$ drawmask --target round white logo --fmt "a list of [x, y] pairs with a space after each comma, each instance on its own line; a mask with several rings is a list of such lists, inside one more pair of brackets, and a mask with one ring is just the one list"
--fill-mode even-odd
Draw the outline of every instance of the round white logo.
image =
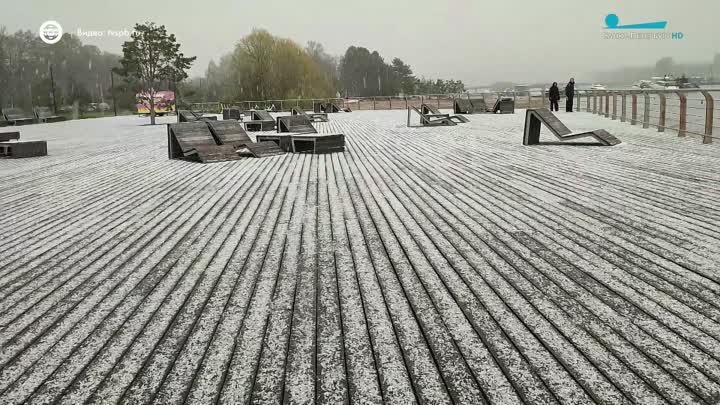
[[62, 37], [63, 33], [62, 27], [58, 22], [54, 21], [45, 21], [41, 26], [39, 30], [39, 35], [42, 41], [48, 44], [54, 44], [60, 41]]

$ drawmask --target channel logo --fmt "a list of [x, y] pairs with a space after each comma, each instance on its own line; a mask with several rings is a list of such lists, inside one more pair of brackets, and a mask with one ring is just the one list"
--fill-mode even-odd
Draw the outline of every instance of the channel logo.
[[55, 21], [46, 21], [40, 26], [39, 33], [40, 39], [47, 44], [54, 44], [58, 43], [61, 39], [63, 34], [63, 30], [61, 25]]
[[620, 19], [618, 15], [614, 14], [608, 14], [605, 18], [606, 29], [620, 30], [625, 29], [631, 29], [635, 30], [640, 29], [665, 29], [667, 25], [667, 21], [661, 21], [640, 23], [620, 25]]

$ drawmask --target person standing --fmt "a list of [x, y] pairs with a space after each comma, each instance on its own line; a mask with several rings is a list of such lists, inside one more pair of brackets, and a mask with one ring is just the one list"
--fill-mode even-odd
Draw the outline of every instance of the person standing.
[[572, 112], [573, 110], [574, 89], [575, 85], [574, 78], [571, 78], [565, 88], [566, 102], [566, 112]]
[[559, 107], [558, 103], [560, 98], [560, 94], [557, 82], [553, 82], [553, 83], [549, 90], [550, 110], [553, 111], [558, 111]]

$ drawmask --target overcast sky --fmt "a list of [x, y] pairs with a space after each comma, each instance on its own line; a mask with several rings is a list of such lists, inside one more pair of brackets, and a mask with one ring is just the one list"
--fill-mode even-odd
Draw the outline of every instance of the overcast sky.
[[[236, 0], [232, 1], [98, 0], [0, 0], [3, 4], [0, 22], [11, 32], [21, 29], [37, 30], [45, 20], [57, 20], [66, 32], [131, 29], [136, 22], [149, 20], [166, 25], [169, 31], [175, 33], [186, 55], [196, 55], [198, 59], [191, 73], [197, 75], [204, 73], [208, 62], [232, 50], [235, 43], [254, 28], [265, 28], [275, 35], [290, 38], [303, 45], [310, 40], [321, 42], [329, 53], [340, 55], [352, 44], [378, 51], [388, 62], [394, 57], [399, 57], [411, 65], [417, 76], [463, 79], [469, 85], [505, 80], [520, 82], [563, 80], [572, 75], [580, 82], [585, 73], [617, 67], [654, 64], [659, 57], [672, 56], [678, 62], [711, 62], [713, 54], [720, 51], [720, 0], [613, 0], [545, 0], [488, 1], [482, 0]], [[683, 32], [683, 40], [615, 40], [603, 38], [604, 17], [610, 13], [618, 14], [621, 24], [628, 24], [664, 20], [668, 21], [667, 32]], [[103, 50], [119, 53], [125, 38], [84, 38], [83, 42], [97, 45]]]

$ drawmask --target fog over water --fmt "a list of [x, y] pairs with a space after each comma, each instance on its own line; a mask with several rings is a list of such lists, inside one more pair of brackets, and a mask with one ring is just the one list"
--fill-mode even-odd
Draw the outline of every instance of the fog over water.
[[[459, 78], [470, 85], [506, 80], [521, 82], [560, 80], [570, 76], [581, 78], [595, 71], [612, 69], [623, 66], [653, 65], [657, 59], [668, 55], [680, 62], [711, 63], [713, 54], [720, 51], [720, 25], [717, 21], [720, 5], [717, 0], [672, 1], [668, 0], [600, 1], [572, 1], [568, 0], [497, 2], [470, 0], [443, 0], [285, 1], [258, 1], [252, 0], [208, 2], [130, 0], [109, 2], [93, 0], [49, 1], [3, 1], [1, 23], [11, 32], [21, 29], [36, 30], [46, 20], [58, 20], [66, 32], [77, 34], [77, 30], [105, 32], [102, 37], [84, 37], [83, 42], [97, 45], [103, 50], [120, 53], [124, 30], [130, 30], [136, 22], [151, 20], [164, 25], [178, 37], [186, 54], [199, 57], [190, 74], [202, 75], [209, 61], [231, 51], [236, 41], [255, 27], [268, 29], [272, 34], [290, 38], [301, 44], [311, 40], [320, 41], [331, 54], [342, 55], [348, 46], [356, 45], [378, 50], [387, 61], [398, 56], [411, 65], [418, 76]], [[683, 33], [682, 40], [603, 39], [606, 14], [618, 14], [621, 24], [668, 21], [666, 31]]]

